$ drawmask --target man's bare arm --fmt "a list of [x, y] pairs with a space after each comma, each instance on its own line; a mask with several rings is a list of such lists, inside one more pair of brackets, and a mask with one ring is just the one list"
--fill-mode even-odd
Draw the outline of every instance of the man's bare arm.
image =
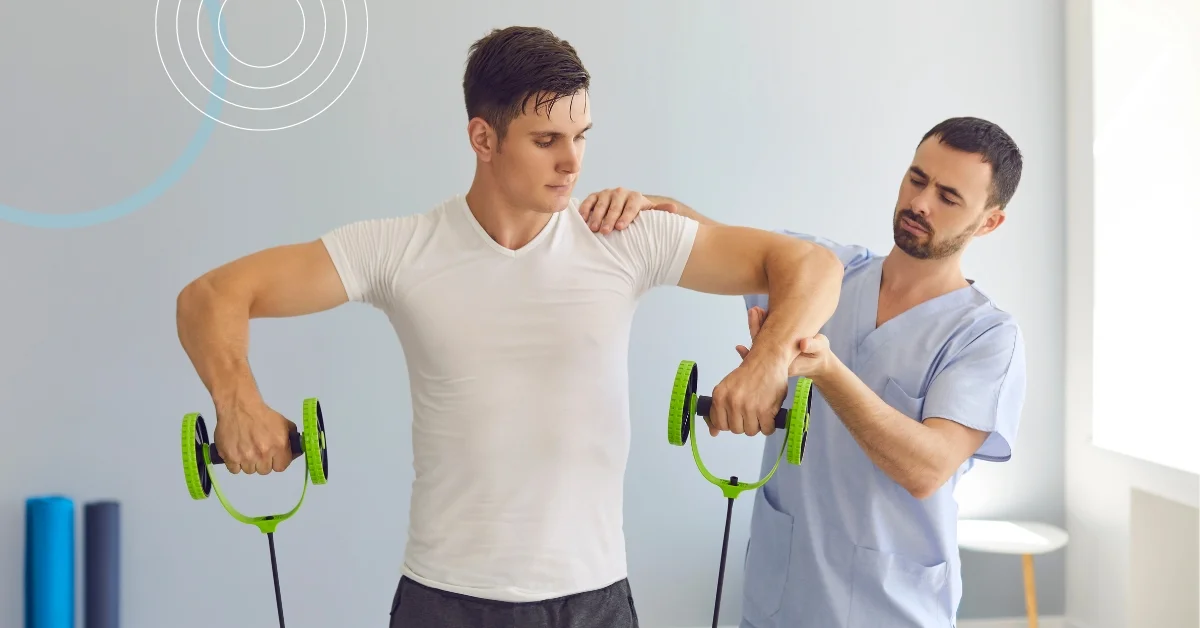
[[247, 361], [249, 321], [254, 318], [297, 316], [332, 309], [348, 300], [340, 278], [323, 243], [317, 240], [266, 249], [235, 260], [210, 271], [188, 284], [177, 296], [177, 330], [180, 341], [203, 383], [220, 407], [227, 403], [259, 401], [259, 396]]
[[797, 354], [800, 339], [814, 336], [833, 314], [839, 301], [844, 267], [831, 250], [814, 243], [754, 228], [706, 224], [699, 224], [693, 249], [681, 278], [679, 286], [702, 292], [727, 295], [768, 294], [772, 313], [757, 337], [748, 359], [752, 361], [759, 357], [781, 360], [786, 366]]

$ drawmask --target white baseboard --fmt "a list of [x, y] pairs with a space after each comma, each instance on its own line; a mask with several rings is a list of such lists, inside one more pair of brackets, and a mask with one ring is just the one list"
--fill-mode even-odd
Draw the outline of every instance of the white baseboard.
[[[957, 628], [1029, 628], [1027, 617], [1013, 617], [1009, 618], [978, 620], [962, 619], [958, 621]], [[1072, 628], [1063, 616], [1043, 616], [1038, 618], [1038, 628]]]
[[[1028, 621], [1026, 617], [977, 620], [964, 619], [958, 621], [957, 628], [1028, 628]], [[1043, 616], [1038, 618], [1038, 628], [1079, 628], [1067, 622], [1063, 616]], [[720, 628], [738, 628], [734, 623]]]

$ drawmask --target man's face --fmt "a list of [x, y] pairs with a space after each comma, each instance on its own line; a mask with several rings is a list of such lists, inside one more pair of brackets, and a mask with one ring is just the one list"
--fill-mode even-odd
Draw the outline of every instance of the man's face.
[[559, 99], [547, 113], [547, 105], [533, 107], [537, 99], [531, 99], [526, 111], [511, 122], [500, 148], [490, 156], [491, 165], [502, 194], [515, 206], [541, 212], [551, 213], [561, 211], [567, 207], [581, 168], [585, 146], [585, 132], [591, 128], [590, 104], [586, 91]]
[[987, 206], [991, 185], [992, 167], [979, 155], [962, 152], [940, 143], [935, 135], [919, 146], [901, 185], [893, 219], [894, 240], [897, 247], [912, 257], [920, 259], [938, 259], [959, 253], [973, 237], [983, 235], [995, 229], [1005, 218], [1001, 209]]

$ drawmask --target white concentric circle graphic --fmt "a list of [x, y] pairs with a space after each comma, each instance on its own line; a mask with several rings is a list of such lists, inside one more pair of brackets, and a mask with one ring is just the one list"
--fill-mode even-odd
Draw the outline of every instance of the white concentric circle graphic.
[[[161, 64], [175, 89], [189, 105], [218, 124], [246, 131], [275, 131], [288, 129], [307, 122], [332, 107], [348, 89], [365, 59], [369, 27], [367, 0], [294, 0], [301, 17], [300, 42], [276, 46], [275, 38], [285, 29], [276, 28], [238, 29], [237, 34], [251, 33], [232, 42], [224, 26], [231, 20], [227, 5], [242, 11], [259, 11], [257, 22], [272, 22], [284, 17], [266, 13], [274, 3], [222, 1], [215, 16], [210, 13], [207, 21], [217, 24], [217, 29], [202, 28], [205, 12], [214, 10], [213, 0], [177, 0], [171, 23], [166, 23], [172, 11], [159, 11], [159, 5], [172, 0], [156, 0], [156, 45]], [[234, 55], [232, 49], [240, 49], [239, 41], [254, 44], [256, 48], [278, 50], [271, 58], [285, 58], [269, 65], [252, 65]], [[213, 57], [231, 58], [239, 65], [216, 64]], [[211, 102], [215, 99], [230, 106], [213, 109]], [[315, 23], [317, 14], [321, 17], [320, 27]], [[194, 8], [195, 24], [190, 24]], [[168, 45], [173, 37], [176, 46]], [[210, 87], [219, 84], [222, 89]]]
[[[281, 61], [268, 65], [256, 65], [245, 62], [232, 53], [229, 49], [222, 31], [218, 35], [223, 48], [228, 55], [235, 61], [249, 67], [259, 69], [268, 69], [282, 64], [289, 60], [300, 48], [305, 36], [307, 28], [307, 17], [304, 11], [303, 5], [299, 0], [295, 0], [300, 10], [302, 22], [300, 40], [290, 54]], [[218, 21], [220, 23], [228, 0], [222, 0], [221, 6], [218, 12]], [[199, 29], [199, 18], [196, 25]]]
[[[295, 76], [281, 83], [269, 86], [254, 86], [241, 83], [233, 79], [224, 73], [221, 69], [217, 68], [215, 64], [205, 48], [201, 46], [200, 50], [209, 66], [228, 82], [249, 89], [272, 89], [285, 86], [298, 79], [304, 76], [320, 57], [326, 43], [328, 32], [328, 18], [325, 12], [324, 2], [319, 2], [323, 20], [323, 25], [320, 45], [316, 53], [306, 67]], [[221, 38], [222, 47], [232, 59], [239, 60], [229, 52], [224, 40], [223, 29], [221, 29], [218, 36]], [[303, 43], [303, 33], [300, 41], [296, 48], [284, 62], [291, 58]], [[201, 40], [200, 20], [198, 16], [197, 23], [197, 41]], [[271, 66], [249, 66], [263, 69], [274, 67], [279, 64], [275, 64]], [[223, 0], [222, 8], [219, 12], [218, 19], [220, 21], [220, 13], [223, 13], [224, 5], [228, 0]], [[198, 13], [202, 11], [203, 5], [198, 8]], [[190, 74], [191, 72], [190, 64], [188, 68]], [[195, 77], [194, 72], [191, 76]], [[223, 101], [227, 103], [230, 101]]]

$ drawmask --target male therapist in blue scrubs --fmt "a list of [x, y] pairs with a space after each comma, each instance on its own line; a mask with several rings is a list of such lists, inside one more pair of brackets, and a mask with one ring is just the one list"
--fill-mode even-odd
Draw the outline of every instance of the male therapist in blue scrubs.
[[[999, 228], [1022, 174], [1022, 157], [1013, 140], [997, 124], [964, 116], [940, 122], [923, 137], [902, 180], [892, 218], [894, 246], [886, 256], [858, 246], [785, 230], [790, 235], [821, 243], [837, 253], [845, 267], [842, 297], [833, 317], [792, 365], [791, 374], [811, 377], [816, 388], [805, 455], [801, 466], [781, 465], [772, 480], [756, 492], [745, 565], [742, 628], [929, 628], [954, 626], [962, 585], [956, 534], [957, 504], [952, 493], [958, 480], [977, 460], [1003, 462], [1011, 458], [1026, 389], [1025, 345], [1017, 322], [962, 273], [960, 260], [969, 242]], [[679, 201], [617, 189], [591, 195], [580, 207], [597, 231], [623, 227], [643, 209], [675, 211], [713, 223]], [[714, 416], [710, 432], [767, 433], [762, 473], [773, 466], [785, 434], [738, 416]], [[752, 337], [770, 311], [765, 294], [745, 297]]]

